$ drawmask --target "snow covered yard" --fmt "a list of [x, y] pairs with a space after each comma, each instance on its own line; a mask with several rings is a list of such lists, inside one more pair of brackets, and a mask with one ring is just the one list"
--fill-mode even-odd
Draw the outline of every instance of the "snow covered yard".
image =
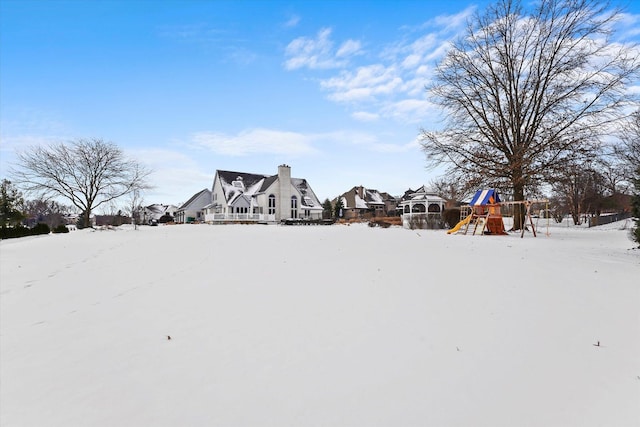
[[551, 228], [551, 237], [487, 236], [448, 235], [442, 231], [369, 228], [363, 225], [310, 227], [185, 225], [82, 232], [0, 241], [0, 425], [5, 426], [626, 426], [640, 426], [640, 253], [617, 225], [591, 229]]

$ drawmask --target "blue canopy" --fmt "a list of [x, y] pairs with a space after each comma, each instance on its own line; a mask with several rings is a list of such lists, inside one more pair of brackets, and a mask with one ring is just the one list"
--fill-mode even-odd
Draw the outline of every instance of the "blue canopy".
[[483, 205], [499, 203], [501, 201], [497, 192], [495, 189], [488, 189], [486, 190], [478, 190], [472, 199], [469, 205], [475, 206], [479, 206]]

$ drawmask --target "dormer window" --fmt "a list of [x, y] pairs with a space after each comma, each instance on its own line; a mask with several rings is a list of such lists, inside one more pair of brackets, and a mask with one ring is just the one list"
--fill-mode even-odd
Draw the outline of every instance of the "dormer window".
[[239, 176], [235, 179], [237, 180], [232, 181], [232, 185], [236, 188], [241, 189], [239, 190], [243, 191], [245, 187], [244, 188], [243, 178], [240, 176]]

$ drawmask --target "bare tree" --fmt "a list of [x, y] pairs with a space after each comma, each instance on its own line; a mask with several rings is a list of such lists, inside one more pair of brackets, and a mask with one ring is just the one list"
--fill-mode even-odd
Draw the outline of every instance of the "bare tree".
[[28, 225], [32, 226], [38, 223], [45, 223], [52, 229], [61, 224], [65, 223], [65, 217], [69, 212], [69, 208], [61, 204], [54, 200], [35, 199], [26, 201], [24, 205], [25, 212], [27, 217]]
[[130, 216], [135, 229], [137, 230], [137, 226], [142, 222], [141, 215], [143, 208], [142, 204], [143, 202], [143, 198], [140, 191], [136, 189], [130, 193], [127, 202], [127, 211]]
[[571, 214], [574, 224], [579, 226], [582, 222], [581, 215], [592, 214], [597, 214], [601, 207], [603, 198], [604, 180], [601, 174], [593, 167], [586, 167], [580, 164], [568, 165], [562, 177], [558, 177], [552, 186], [556, 201], [563, 206], [565, 211]]
[[432, 180], [429, 185], [437, 195], [443, 198], [452, 204], [458, 203], [474, 194], [477, 183], [465, 181], [464, 177], [452, 175], [449, 175], [444, 177], [440, 177]]
[[616, 158], [620, 161], [625, 178], [630, 182], [640, 179], [640, 110], [636, 110], [629, 118], [628, 122], [622, 127], [621, 138], [621, 143], [616, 145], [614, 153]]
[[[547, 181], [568, 162], [575, 163], [592, 156], [599, 149], [601, 137], [610, 131], [632, 99], [626, 88], [639, 75], [640, 63], [637, 46], [611, 43], [612, 27], [621, 14], [598, 0], [541, 0], [528, 12], [518, 0], [499, 0], [482, 15], [477, 14], [469, 23], [464, 37], [455, 42], [436, 70], [433, 84], [429, 88], [433, 101], [446, 112], [445, 126], [441, 131], [422, 131], [422, 145], [429, 165], [435, 166], [448, 161], [450, 169], [490, 182], [506, 184], [513, 190], [513, 200], [524, 200], [528, 187], [540, 181]], [[516, 215], [514, 229], [522, 226], [522, 215]]]
[[95, 208], [137, 190], [149, 188], [146, 180], [151, 172], [137, 162], [126, 158], [120, 148], [111, 142], [106, 142], [101, 139], [81, 139], [65, 143], [59, 143], [48, 147], [36, 146], [17, 154], [18, 161], [11, 173], [26, 191], [35, 193], [44, 198], [61, 197], [66, 199], [84, 213], [84, 224], [90, 224], [90, 215]]

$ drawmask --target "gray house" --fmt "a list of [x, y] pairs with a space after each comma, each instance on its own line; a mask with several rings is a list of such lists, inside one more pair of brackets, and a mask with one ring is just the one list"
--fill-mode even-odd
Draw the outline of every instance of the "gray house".
[[200, 222], [204, 220], [203, 214], [203, 210], [211, 201], [211, 191], [205, 188], [192, 196], [189, 200], [176, 210], [174, 218], [176, 223]]

